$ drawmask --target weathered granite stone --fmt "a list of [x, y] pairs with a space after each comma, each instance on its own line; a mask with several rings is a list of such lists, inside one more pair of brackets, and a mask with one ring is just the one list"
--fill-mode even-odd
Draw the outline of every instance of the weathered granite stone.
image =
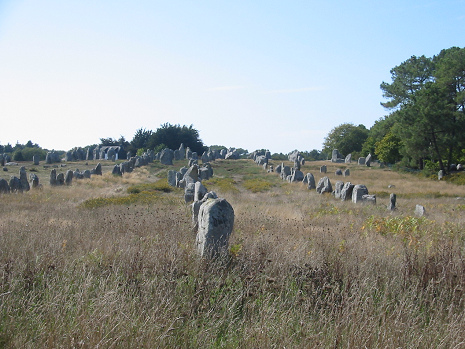
[[291, 178], [291, 182], [299, 182], [303, 181], [304, 177], [304, 173], [299, 170], [295, 170], [292, 175]]
[[206, 187], [199, 181], [194, 184], [194, 201], [201, 201], [207, 192], [208, 192]]
[[109, 148], [107, 152], [107, 160], [115, 161], [116, 159], [116, 154], [117, 154], [114, 148]]
[[417, 204], [415, 208], [415, 210], [414, 212], [417, 217], [421, 217], [426, 215], [426, 211], [424, 206]]
[[365, 165], [365, 159], [366, 161], [365, 157], [360, 157], [358, 160], [358, 165]]
[[320, 167], [320, 173], [327, 173], [327, 167], [328, 166], [324, 165]]
[[212, 191], [206, 193], [203, 198], [199, 201], [195, 201], [191, 204], [192, 216], [192, 222], [193, 230], [196, 231], [198, 230], [198, 215], [201, 205], [209, 199], [216, 199], [218, 198], [216, 193]]
[[168, 173], [168, 184], [173, 187], [176, 187], [177, 183], [176, 184], [177, 172], [173, 170], [169, 170]]
[[275, 171], [277, 174], [281, 174], [282, 169], [284, 166], [283, 164], [279, 164], [278, 166], [277, 164]]
[[194, 183], [198, 181], [199, 180], [198, 175], [198, 171], [199, 169], [197, 165], [194, 165], [190, 167], [184, 175], [183, 178], [186, 184], [189, 183]]
[[371, 165], [372, 157], [371, 153], [369, 154], [368, 155], [365, 160], [365, 165], [368, 167], [372, 166]]
[[26, 170], [24, 166], [22, 166], [19, 171], [19, 178], [21, 183], [21, 187], [23, 191], [28, 191], [30, 190], [30, 186], [28, 180]]
[[193, 182], [189, 183], [186, 183], [184, 197], [186, 203], [188, 203], [194, 201], [195, 189], [195, 183]]
[[303, 183], [306, 183], [309, 190], [316, 189], [315, 179], [314, 178], [313, 174], [309, 173], [307, 173], [303, 180]]
[[64, 180], [64, 183], [68, 186], [72, 184], [73, 176], [73, 171], [71, 170], [70, 170], [66, 171], [66, 172]]
[[348, 154], [345, 158], [344, 162], [347, 163], [351, 163], [351, 159], [352, 155], [350, 154]]
[[362, 196], [362, 203], [367, 204], [369, 204], [376, 205], [376, 195], [373, 195], [367, 194]]
[[438, 180], [442, 180], [444, 176], [444, 172], [443, 170], [439, 170], [438, 175]]
[[165, 165], [173, 165], [174, 153], [174, 151], [168, 148], [165, 148], [161, 153], [160, 158], [160, 162]]
[[58, 175], [57, 173], [56, 180], [56, 185], [60, 186], [64, 185], [65, 181], [65, 178], [63, 173], [59, 173]]
[[331, 162], [337, 163], [339, 162], [343, 162], [344, 160], [344, 158], [342, 154], [341, 155], [337, 149], [334, 149], [332, 152]]
[[340, 197], [341, 200], [344, 201], [350, 200], [352, 197], [353, 190], [354, 186], [351, 182], [346, 182], [341, 190]]
[[40, 161], [40, 157], [38, 155], [34, 155], [33, 158], [33, 163], [35, 166], [39, 165]]
[[226, 252], [228, 247], [230, 234], [232, 233], [234, 222], [234, 211], [231, 205], [224, 199], [220, 198], [216, 199], [209, 199], [201, 205], [198, 216], [198, 230], [196, 240], [197, 250], [200, 256], [208, 258], [217, 257]]
[[341, 198], [341, 194], [343, 186], [344, 186], [344, 182], [340, 181], [337, 181], [335, 185], [334, 195], [336, 199], [340, 199]]
[[291, 175], [291, 168], [288, 166], [284, 166], [281, 170], [281, 178], [284, 180], [288, 179], [286, 178]]
[[121, 168], [120, 165], [115, 164], [112, 170], [112, 175], [118, 176], [122, 176]]
[[332, 193], [333, 190], [332, 187], [329, 177], [325, 176], [326, 177], [321, 178], [318, 183], [316, 187], [316, 189], [317, 193], [321, 194], [326, 193]]
[[98, 163], [95, 168], [91, 170], [91, 174], [100, 175], [102, 175], [102, 167], [101, 163]]
[[49, 182], [51, 186], [53, 186], [57, 185], [57, 176], [56, 169], [52, 169], [50, 175], [50, 180]]
[[289, 153], [288, 158], [289, 161], [291, 162], [295, 162], [298, 158], [299, 154], [300, 155], [298, 150], [294, 150], [293, 152]]
[[39, 187], [39, 177], [34, 173], [30, 173], [29, 178], [30, 183], [30, 187], [32, 187], [32, 189], [35, 189]]
[[457, 171], [463, 171], [464, 168], [462, 164], [457, 164], [457, 168], [456, 166]]
[[83, 177], [87, 179], [91, 178], [91, 171], [87, 169], [88, 170], [83, 171]]
[[345, 177], [351, 176], [350, 175], [350, 169], [348, 168], [344, 170], [343, 175]]
[[10, 187], [8, 181], [2, 178], [0, 178], [0, 194], [9, 194], [10, 192]]
[[12, 193], [22, 193], [23, 191], [20, 179], [19, 178], [15, 176], [11, 176], [10, 178], [9, 185], [11, 194]]
[[352, 192], [352, 202], [354, 203], [358, 203], [363, 201], [362, 197], [364, 196], [362, 195], [368, 195], [368, 190], [366, 186], [364, 185], [355, 185]]
[[396, 194], [392, 193], [390, 195], [390, 202], [388, 206], [388, 209], [392, 211], [394, 211], [396, 208]]
[[344, 175], [343, 174], [342, 170], [341, 169], [337, 169], [335, 172], [335, 175], [340, 176]]

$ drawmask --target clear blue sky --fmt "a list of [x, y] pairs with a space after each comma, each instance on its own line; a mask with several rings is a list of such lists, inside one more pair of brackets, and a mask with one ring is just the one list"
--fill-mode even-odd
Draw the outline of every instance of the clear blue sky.
[[414, 55], [430, 57], [451, 46], [465, 47], [465, 0], [419, 1], [392, 0], [388, 1], [252, 1], [203, 1], [81, 0], [77, 1], [55, 0], [0, 1], [0, 144], [32, 141], [46, 148], [63, 150], [98, 143], [100, 138], [124, 136], [130, 142], [138, 128], [155, 130], [163, 123], [194, 125], [206, 145], [222, 145], [252, 150], [266, 148], [273, 152], [321, 149], [324, 138], [332, 128], [346, 122], [365, 125], [369, 129], [376, 120], [388, 113], [380, 104], [383, 99], [379, 86], [382, 81], [391, 82], [390, 69]]

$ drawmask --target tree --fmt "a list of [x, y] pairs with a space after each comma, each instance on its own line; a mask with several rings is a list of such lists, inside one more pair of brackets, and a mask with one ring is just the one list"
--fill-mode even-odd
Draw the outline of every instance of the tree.
[[341, 154], [346, 155], [355, 152], [359, 152], [362, 150], [362, 146], [366, 140], [368, 136], [368, 131], [365, 126], [361, 124], [357, 126], [351, 123], [346, 123], [338, 126], [332, 129], [328, 135], [327, 135], [323, 144], [323, 152], [329, 156], [331, 155], [333, 149], [337, 149]]
[[193, 128], [193, 125], [188, 126], [172, 125], [168, 123], [165, 123], [153, 133], [151, 135], [148, 141], [147, 148], [153, 149], [162, 144], [171, 149], [178, 149], [181, 143], [183, 143], [185, 147], [189, 147], [193, 151], [202, 154], [206, 149], [202, 141], [199, 137], [199, 132]]
[[129, 151], [134, 154], [140, 149], [148, 149], [148, 143], [150, 138], [153, 133], [151, 130], [148, 130], [141, 128], [136, 131], [136, 132], [131, 142], [130, 141]]
[[396, 121], [396, 114], [392, 113], [391, 115], [378, 119], [374, 124], [369, 130], [368, 136], [362, 147], [361, 153], [366, 156], [370, 153], [376, 155], [375, 149], [376, 147], [376, 143], [379, 142], [390, 132]]
[[396, 117], [396, 125], [392, 130], [403, 142], [402, 152], [407, 156], [417, 162], [422, 169], [423, 158], [438, 161], [440, 169], [447, 171], [444, 160], [449, 164], [457, 157], [465, 143], [465, 138], [462, 132], [457, 132], [465, 127], [465, 53], [464, 49], [454, 47], [449, 49], [441, 51], [439, 55], [429, 58], [422, 56], [418, 58], [414, 56], [391, 70], [393, 83], [389, 84], [382, 82], [383, 96], [391, 100], [381, 104], [387, 108], [394, 110]]
[[375, 153], [379, 160], [385, 163], [393, 164], [399, 161], [401, 157], [400, 150], [402, 147], [402, 143], [401, 139], [391, 132], [388, 132], [382, 139], [376, 143]]

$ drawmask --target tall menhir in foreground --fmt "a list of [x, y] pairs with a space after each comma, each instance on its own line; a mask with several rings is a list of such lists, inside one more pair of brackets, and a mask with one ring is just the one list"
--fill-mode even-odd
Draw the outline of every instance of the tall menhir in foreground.
[[234, 221], [234, 211], [231, 205], [223, 198], [219, 198], [215, 199], [208, 199], [200, 208], [198, 216], [198, 230], [196, 239], [197, 251], [202, 257], [211, 258], [218, 256], [225, 252], [228, 248], [229, 238], [232, 232]]

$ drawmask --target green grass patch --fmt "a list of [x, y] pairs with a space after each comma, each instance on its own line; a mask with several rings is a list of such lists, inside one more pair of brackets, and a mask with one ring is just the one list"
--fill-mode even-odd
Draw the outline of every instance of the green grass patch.
[[397, 198], [408, 199], [414, 199], [419, 198], [423, 199], [423, 198], [427, 199], [431, 199], [445, 197], [456, 197], [457, 195], [447, 193], [433, 192], [418, 192], [414, 193], [401, 193], [397, 194]]
[[112, 197], [105, 198], [101, 197], [97, 198], [89, 199], [85, 201], [80, 206], [84, 208], [91, 209], [113, 205], [122, 205], [126, 206], [137, 203], [142, 204], [151, 204], [159, 201], [162, 197], [161, 192], [151, 192], [145, 191], [135, 194], [131, 194], [126, 196]]
[[239, 191], [236, 185], [237, 184], [235, 180], [231, 178], [218, 177], [214, 177], [206, 181], [203, 182], [206, 187], [210, 190], [217, 190], [221, 192], [226, 193], [224, 192], [234, 193]]
[[383, 217], [369, 216], [366, 220], [362, 230], [368, 230], [375, 231], [382, 235], [391, 235], [409, 237], [418, 233], [425, 234], [433, 229], [434, 222], [424, 217], [407, 216], [387, 217]]
[[254, 193], [262, 192], [270, 190], [274, 185], [273, 183], [265, 179], [261, 178], [250, 178], [252, 179], [247, 179], [242, 183], [243, 187], [250, 191]]
[[[458, 172], [445, 176], [443, 179], [448, 182], [458, 185], [465, 185], [465, 172]], [[437, 175], [435, 178], [437, 179]]]
[[174, 191], [181, 191], [181, 189], [173, 187], [169, 185], [166, 179], [160, 179], [155, 182], [151, 183], [147, 183], [139, 184], [131, 186], [126, 190], [130, 194], [136, 194], [144, 192], [157, 192], [155, 191], [167, 193]]

